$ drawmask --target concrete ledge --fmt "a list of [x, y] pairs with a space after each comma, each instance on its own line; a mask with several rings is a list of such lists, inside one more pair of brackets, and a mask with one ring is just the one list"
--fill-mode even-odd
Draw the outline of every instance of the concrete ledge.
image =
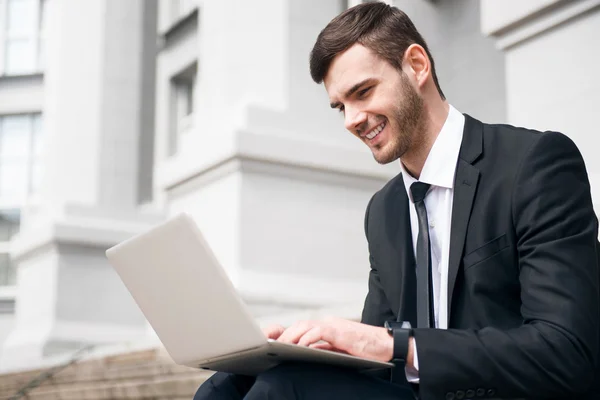
[[[517, 20], [498, 29], [486, 29], [482, 26], [483, 33], [497, 38], [496, 45], [498, 49], [505, 50], [511, 48], [569, 21], [593, 11], [600, 7], [600, 0], [582, 0], [580, 1], [562, 1], [552, 2], [548, 5], [537, 10], [533, 10], [531, 14]], [[485, 25], [483, 21], [481, 25]]]

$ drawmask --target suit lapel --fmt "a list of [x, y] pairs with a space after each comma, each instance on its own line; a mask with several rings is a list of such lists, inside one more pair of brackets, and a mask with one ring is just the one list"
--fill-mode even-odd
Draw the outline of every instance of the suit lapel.
[[471, 164], [482, 154], [483, 129], [482, 123], [465, 114], [465, 125], [454, 183], [453, 208], [451, 219], [451, 228], [449, 254], [448, 277], [448, 298], [447, 307], [448, 323], [450, 323], [452, 298], [458, 272], [463, 253], [468, 224], [479, 179], [479, 170]]

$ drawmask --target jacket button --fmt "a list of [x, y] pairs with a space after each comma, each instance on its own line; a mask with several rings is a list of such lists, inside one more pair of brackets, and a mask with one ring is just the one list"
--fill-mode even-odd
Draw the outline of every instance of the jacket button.
[[496, 392], [494, 389], [489, 389], [487, 390], [487, 394], [490, 398], [491, 397], [495, 396]]
[[474, 398], [475, 396], [475, 391], [470, 389], [466, 391], [466, 397], [470, 399]]
[[455, 397], [454, 393], [450, 392], [449, 391], [446, 395], [446, 400], [454, 400], [455, 398]]
[[465, 395], [465, 392], [461, 390], [457, 390], [459, 391], [456, 391], [456, 398], [457, 400], [461, 400], [464, 399]]
[[478, 388], [476, 391], [477, 398], [478, 397], [484, 397], [485, 395], [485, 389], [481, 388]]

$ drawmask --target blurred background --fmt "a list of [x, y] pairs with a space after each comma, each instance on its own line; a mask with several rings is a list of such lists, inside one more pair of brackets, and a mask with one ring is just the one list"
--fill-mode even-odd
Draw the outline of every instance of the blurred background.
[[[158, 339], [104, 256], [104, 250], [182, 211], [192, 214], [240, 293], [261, 324], [330, 315], [359, 319], [367, 288], [368, 256], [363, 231], [364, 210], [371, 195], [400, 170], [397, 165], [377, 166], [367, 148], [344, 130], [342, 118], [329, 108], [324, 88], [311, 82], [307, 57], [318, 34], [330, 19], [359, 0], [0, 0], [0, 398], [132, 398], [190, 398], [207, 373], [173, 365]], [[489, 123], [509, 123], [541, 130], [559, 130], [572, 138], [584, 154], [598, 207], [600, 176], [599, 139], [600, 87], [600, 0], [395, 0], [387, 1], [408, 13], [431, 47], [442, 89], [452, 105], [461, 111]]]

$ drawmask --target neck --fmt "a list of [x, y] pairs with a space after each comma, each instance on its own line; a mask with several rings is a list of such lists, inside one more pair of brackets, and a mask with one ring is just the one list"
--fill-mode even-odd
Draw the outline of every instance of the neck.
[[448, 117], [449, 109], [449, 105], [447, 101], [439, 99], [439, 101], [429, 104], [425, 103], [423, 110], [422, 123], [413, 134], [413, 139], [411, 148], [401, 157], [401, 161], [405, 168], [415, 179], [419, 179], [424, 165], [429, 153], [443, 126]]

